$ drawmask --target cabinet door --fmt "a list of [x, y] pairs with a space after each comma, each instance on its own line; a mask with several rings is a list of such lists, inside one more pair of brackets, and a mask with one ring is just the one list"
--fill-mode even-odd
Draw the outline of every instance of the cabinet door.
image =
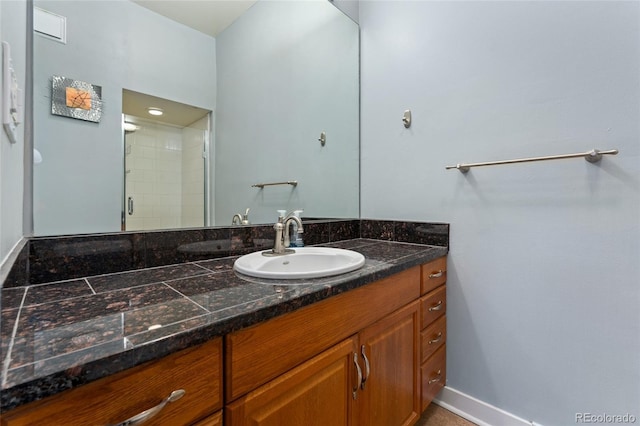
[[419, 363], [419, 302], [415, 301], [363, 330], [360, 334], [360, 343], [359, 352], [365, 375], [358, 400], [359, 424], [364, 425], [396, 426], [413, 424], [420, 416]]
[[193, 426], [221, 426], [223, 425], [222, 416], [222, 410], [192, 425]]
[[225, 411], [225, 425], [230, 426], [250, 425], [255, 426], [280, 426], [285, 425], [326, 426], [351, 425], [353, 389], [357, 389], [358, 380], [354, 365], [354, 355], [357, 348], [354, 338], [349, 338], [297, 367], [230, 404]]

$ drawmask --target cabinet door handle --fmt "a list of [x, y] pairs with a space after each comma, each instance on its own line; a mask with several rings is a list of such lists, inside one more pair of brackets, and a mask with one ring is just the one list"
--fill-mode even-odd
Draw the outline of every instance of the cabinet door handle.
[[442, 338], [442, 332], [439, 332], [435, 338], [428, 341], [428, 344], [431, 345], [431, 344], [439, 342]]
[[442, 309], [443, 302], [441, 300], [437, 302], [438, 303], [428, 308], [428, 311], [432, 312], [433, 311], [438, 311]]
[[356, 368], [358, 379], [356, 385], [353, 389], [352, 391], [354, 400], [357, 399], [357, 392], [362, 383], [362, 371], [358, 363], [358, 354], [354, 352], [353, 355], [353, 360]]
[[435, 278], [439, 278], [443, 276], [444, 271], [442, 270], [440, 270], [436, 272], [432, 272], [432, 273], [428, 275], [429, 279]]
[[370, 364], [365, 352], [365, 347], [363, 344], [361, 347], [361, 354], [364, 360], [365, 364], [365, 372], [360, 386], [363, 391], [365, 388], [365, 383], [367, 380], [370, 374]]
[[185, 393], [184, 389], [180, 389], [174, 391], [166, 398], [162, 400], [159, 404], [140, 413], [128, 419], [114, 425], [115, 426], [132, 426], [140, 424], [144, 422], [154, 416], [158, 414], [165, 406], [168, 402], [172, 402], [176, 401], [182, 397]]
[[133, 215], [134, 211], [134, 201], [132, 197], [128, 197], [127, 203], [128, 205], [128, 213], [129, 215]]
[[440, 381], [442, 377], [441, 372], [441, 370], [438, 370], [435, 377], [431, 379], [429, 379], [428, 383], [429, 385]]

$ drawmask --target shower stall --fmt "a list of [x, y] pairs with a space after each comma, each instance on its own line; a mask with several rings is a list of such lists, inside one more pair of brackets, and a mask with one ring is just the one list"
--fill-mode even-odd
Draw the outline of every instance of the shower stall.
[[123, 115], [124, 143], [124, 192], [122, 219], [122, 231], [129, 231], [198, 227], [209, 226], [208, 205], [208, 179], [211, 112], [196, 121], [186, 126], [164, 123], [126, 114]]

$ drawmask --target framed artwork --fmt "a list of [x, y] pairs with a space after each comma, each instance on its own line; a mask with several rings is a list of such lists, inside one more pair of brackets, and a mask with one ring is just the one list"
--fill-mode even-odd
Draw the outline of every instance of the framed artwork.
[[101, 117], [102, 109], [101, 86], [99, 86], [61, 76], [53, 76], [52, 81], [52, 86], [51, 109], [52, 114], [93, 122], [99, 122]]

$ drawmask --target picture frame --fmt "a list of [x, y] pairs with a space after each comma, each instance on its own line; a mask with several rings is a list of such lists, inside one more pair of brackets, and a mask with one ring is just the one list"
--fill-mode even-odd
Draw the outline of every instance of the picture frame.
[[51, 108], [52, 114], [96, 123], [100, 121], [102, 113], [102, 87], [97, 85], [61, 76], [52, 76], [52, 85]]

